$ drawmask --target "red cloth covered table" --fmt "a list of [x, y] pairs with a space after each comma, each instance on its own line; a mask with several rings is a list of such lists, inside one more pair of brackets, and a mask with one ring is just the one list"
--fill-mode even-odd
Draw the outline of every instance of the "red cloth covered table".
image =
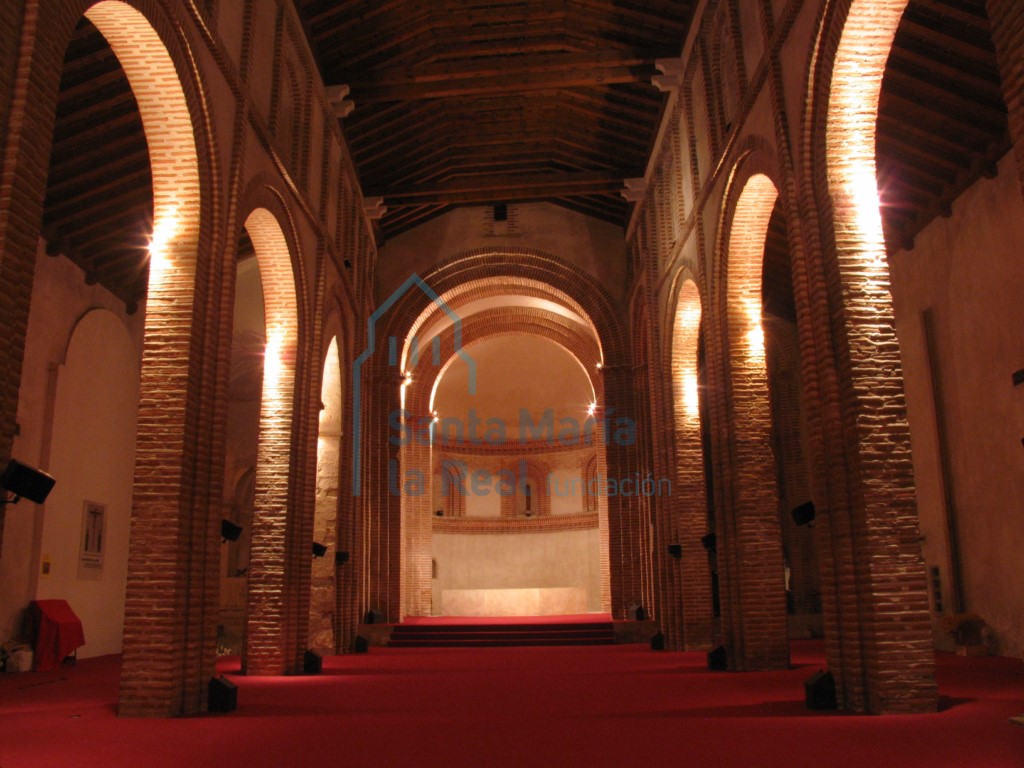
[[27, 620], [31, 635], [35, 639], [33, 671], [45, 671], [59, 668], [64, 659], [85, 643], [84, 632], [81, 622], [65, 600], [51, 599], [31, 601], [28, 609]]

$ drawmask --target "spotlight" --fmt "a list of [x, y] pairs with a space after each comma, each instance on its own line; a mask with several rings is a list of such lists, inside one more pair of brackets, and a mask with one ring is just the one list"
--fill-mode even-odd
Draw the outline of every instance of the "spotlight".
[[815, 518], [815, 507], [813, 502], [810, 501], [793, 508], [791, 512], [792, 518], [797, 526], [807, 525], [809, 528], [811, 523]]
[[669, 553], [673, 558], [680, 559], [682, 555], [682, 546], [679, 544], [669, 544], [667, 548]]
[[701, 542], [706, 551], [711, 552], [716, 550], [717, 542], [717, 535], [713, 532], [702, 537]]
[[312, 554], [314, 558], [318, 558], [322, 557], [326, 554], [327, 550], [327, 546], [317, 542], [312, 542]]
[[349, 560], [350, 556], [349, 552], [345, 551], [337, 551], [335, 554], [335, 561], [336, 565], [343, 565]]
[[17, 503], [21, 498], [25, 498], [37, 504], [42, 504], [45, 500], [56, 482], [53, 477], [42, 471], [24, 464], [12, 458], [0, 477], [0, 486], [5, 491], [13, 494], [13, 498], [5, 498], [0, 500], [0, 504]]
[[805, 681], [805, 703], [808, 709], [817, 710], [824, 710], [837, 709], [837, 696], [834, 676], [828, 671], [820, 670]]
[[709, 670], [716, 671], [723, 671], [727, 669], [728, 661], [728, 656], [726, 648], [721, 644], [707, 653], [707, 665]]
[[237, 541], [243, 531], [243, 527], [227, 519], [222, 519], [221, 526], [221, 534], [222, 542], [233, 541]]
[[307, 675], [314, 675], [321, 674], [322, 670], [322, 658], [321, 654], [314, 650], [310, 649], [305, 651], [303, 661], [303, 673]]

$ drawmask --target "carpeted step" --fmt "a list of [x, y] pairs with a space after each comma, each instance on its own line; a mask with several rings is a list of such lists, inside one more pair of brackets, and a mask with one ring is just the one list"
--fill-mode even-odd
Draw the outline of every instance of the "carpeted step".
[[449, 625], [429, 624], [397, 625], [393, 627], [388, 646], [398, 648], [407, 647], [478, 647], [541, 646], [602, 645], [613, 644], [615, 639], [612, 622], [593, 622], [595, 623], [533, 624], [453, 624]]

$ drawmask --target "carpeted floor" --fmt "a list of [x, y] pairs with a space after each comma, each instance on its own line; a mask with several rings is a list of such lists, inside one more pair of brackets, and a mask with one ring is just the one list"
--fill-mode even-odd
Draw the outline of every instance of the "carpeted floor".
[[[644, 646], [602, 646], [582, 648], [424, 649], [372, 649], [369, 654], [326, 658], [320, 677], [264, 678], [233, 677], [239, 686], [237, 712], [202, 717], [156, 720], [119, 719], [116, 715], [118, 657], [88, 659], [56, 672], [0, 676], [0, 768], [120, 766], [374, 766], [483, 766], [498, 768], [517, 766], [710, 766], [720, 768], [887, 766], [1024, 768], [1024, 727], [1010, 725], [1007, 718], [1024, 712], [1024, 663], [1016, 659], [937, 656], [943, 710], [933, 715], [876, 717], [807, 711], [803, 704], [803, 681], [822, 665], [820, 644], [799, 641], [793, 645], [793, 669], [781, 672], [737, 674], [707, 672], [703, 654], [657, 653]], [[237, 659], [224, 659], [222, 670], [237, 669]]]

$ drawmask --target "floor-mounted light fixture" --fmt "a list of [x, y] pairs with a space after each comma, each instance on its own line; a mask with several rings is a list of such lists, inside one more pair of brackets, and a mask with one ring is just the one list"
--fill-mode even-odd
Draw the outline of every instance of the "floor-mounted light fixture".
[[326, 554], [327, 550], [327, 546], [317, 542], [312, 542], [312, 553], [313, 557], [318, 558], [322, 557]]

